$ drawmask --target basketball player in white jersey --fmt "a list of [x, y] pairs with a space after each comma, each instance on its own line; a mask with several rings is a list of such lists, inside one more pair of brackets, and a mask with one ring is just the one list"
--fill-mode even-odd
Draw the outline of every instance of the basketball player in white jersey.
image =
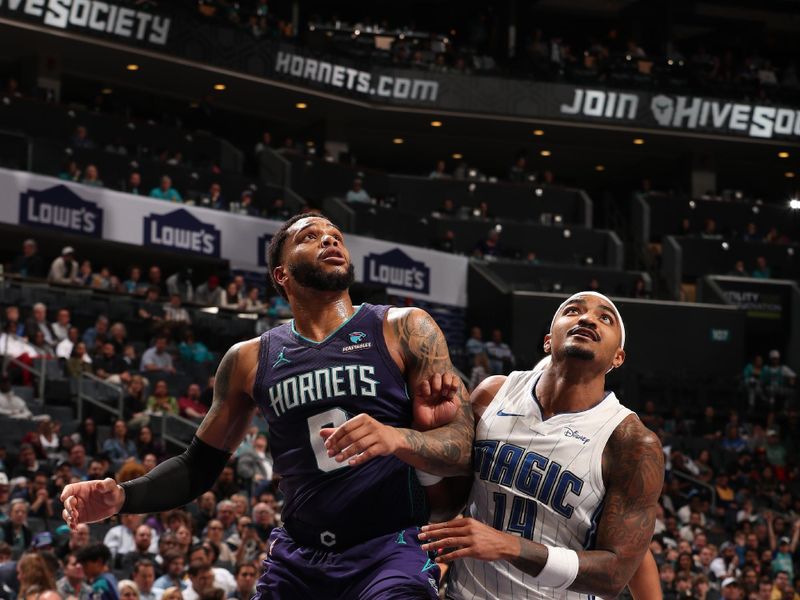
[[617, 309], [606, 296], [585, 291], [569, 298], [557, 309], [543, 347], [553, 360], [547, 369], [487, 378], [472, 394], [476, 416], [474, 479], [464, 518], [424, 527], [420, 537], [431, 541], [422, 548], [441, 552], [436, 561], [452, 564], [448, 597], [456, 599], [528, 597], [578, 599], [599, 596], [608, 600], [617, 596], [636, 572], [651, 540], [664, 473], [663, 453], [658, 438], [604, 389], [606, 373], [624, 362], [625, 329]]

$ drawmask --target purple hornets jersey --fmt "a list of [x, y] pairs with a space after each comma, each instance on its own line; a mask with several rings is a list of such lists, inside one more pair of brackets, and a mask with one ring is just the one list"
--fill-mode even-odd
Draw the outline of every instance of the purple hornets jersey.
[[262, 334], [254, 396], [269, 425], [269, 438], [275, 471], [283, 477], [280, 486], [285, 498], [282, 514], [286, 530], [299, 543], [324, 549], [344, 548], [387, 533], [423, 523], [428, 516], [424, 496], [412, 468], [393, 456], [375, 458], [360, 466], [352, 467], [329, 458], [319, 431], [325, 427], [336, 427], [360, 413], [366, 413], [387, 426], [411, 427], [412, 408], [403, 377], [390, 355], [383, 336], [383, 322], [389, 307], [361, 304], [351, 318], [320, 343], [297, 334], [293, 321]]

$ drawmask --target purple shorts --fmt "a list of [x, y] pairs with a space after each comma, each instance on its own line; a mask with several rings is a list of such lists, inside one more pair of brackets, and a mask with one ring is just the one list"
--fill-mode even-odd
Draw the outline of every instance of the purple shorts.
[[306, 599], [323, 600], [434, 600], [438, 598], [439, 567], [425, 551], [421, 550], [417, 535], [420, 528], [414, 527], [396, 533], [378, 537], [340, 552], [326, 551], [298, 545], [283, 528], [274, 529], [268, 541], [268, 556], [264, 563], [265, 570], [258, 582], [255, 600], [283, 600]]

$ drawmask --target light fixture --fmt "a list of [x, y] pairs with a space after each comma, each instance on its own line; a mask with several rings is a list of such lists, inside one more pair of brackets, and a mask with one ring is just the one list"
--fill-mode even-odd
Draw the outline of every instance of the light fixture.
[[133, 64], [128, 64], [126, 67], [127, 70], [132, 71], [136, 71], [140, 69], [139, 65], [135, 64], [131, 63]]
[[399, 137], [395, 138], [393, 138], [392, 142], [397, 145], [399, 145], [404, 143], [404, 139]]
[[787, 178], [793, 178], [795, 177], [795, 173], [791, 171], [788, 171], [784, 173], [784, 176]]
[[101, 90], [101, 93], [104, 95], [109, 95], [113, 93], [113, 90], [110, 88], [106, 87]]
[[793, 199], [790, 199], [789, 204], [790, 209], [795, 210], [800, 210], [800, 199], [795, 198], [791, 198]]
[[728, 242], [722, 242], [721, 246], [723, 251], [728, 251], [730, 248], [730, 246]]
[[595, 166], [595, 171], [599, 172], [603, 172], [605, 170], [605, 166], [601, 164], [599, 164]]
[[541, 156], [546, 157], [547, 157], [551, 156], [551, 151], [549, 150], [542, 150], [540, 153]]
[[532, 132], [534, 136], [543, 136], [544, 134], [544, 130], [540, 129], [536, 129], [532, 131]]
[[781, 151], [779, 152], [778, 153], [778, 157], [783, 159], [788, 158], [789, 158], [790, 155], [789, 152], [785, 151]]
[[442, 126], [442, 122], [437, 120], [435, 120], [430, 122], [430, 125], [437, 128]]
[[454, 153], [450, 156], [455, 160], [461, 160], [463, 157], [464, 156], [460, 153]]
[[633, 144], [636, 145], [643, 145], [645, 142], [646, 141], [642, 138], [637, 138], [633, 139]]
[[307, 108], [307, 104], [304, 102], [298, 102], [295, 104], [295, 108], [300, 110], [305, 109]]
[[223, 91], [226, 89], [226, 85], [221, 83], [216, 83], [218, 84], [214, 84], [213, 89], [217, 91]]

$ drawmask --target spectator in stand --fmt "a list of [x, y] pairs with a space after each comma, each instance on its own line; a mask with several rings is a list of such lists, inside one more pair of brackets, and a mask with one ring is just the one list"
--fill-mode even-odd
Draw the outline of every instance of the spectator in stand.
[[774, 349], [769, 352], [769, 363], [762, 368], [761, 375], [761, 385], [767, 395], [773, 400], [789, 396], [796, 383], [796, 374], [789, 366], [781, 363], [781, 355], [778, 350]]
[[195, 294], [195, 302], [202, 305], [213, 306], [217, 306], [220, 304], [223, 292], [219, 285], [219, 277], [215, 275], [211, 275], [206, 282], [197, 287]]
[[188, 312], [181, 304], [181, 295], [178, 293], [174, 293], [170, 295], [170, 302], [163, 305], [164, 317], [164, 321], [170, 325], [177, 328], [185, 326], [191, 325], [191, 318]]
[[48, 282], [66, 285], [79, 285], [78, 268], [78, 264], [74, 257], [74, 250], [71, 246], [67, 246], [62, 249], [61, 256], [55, 259], [51, 264], [47, 278]]
[[[73, 342], [66, 339], [62, 344], [68, 341], [73, 345], [65, 366], [65, 371], [69, 377], [78, 378], [83, 373], [93, 373], [93, 362], [91, 357], [87, 351], [85, 342], [77, 341]], [[77, 329], [73, 328], [76, 333], [77, 335]]]
[[746, 365], [743, 372], [743, 380], [748, 396], [748, 405], [752, 410], [755, 406], [757, 401], [764, 399], [762, 383], [762, 374], [764, 362], [762, 355], [756, 355], [753, 360]]
[[766, 258], [762, 256], [758, 256], [756, 260], [756, 268], [753, 270], [752, 275], [753, 278], [764, 279], [770, 279], [772, 275], [771, 269], [767, 263]]
[[92, 149], [95, 147], [95, 143], [89, 138], [88, 129], [83, 125], [78, 125], [75, 130], [75, 131], [70, 139], [70, 144], [73, 149]]
[[51, 324], [51, 328], [57, 342], [57, 345], [69, 337], [69, 331], [72, 327], [70, 320], [71, 316], [70, 311], [65, 308], [60, 308], [57, 313], [56, 321]]
[[85, 331], [82, 339], [89, 350], [95, 348], [97, 340], [105, 341], [109, 327], [109, 319], [104, 315], [99, 315], [96, 320], [94, 326], [89, 328]]
[[163, 380], [158, 380], [154, 387], [153, 394], [148, 398], [147, 409], [147, 414], [161, 415], [165, 414], [178, 415], [179, 411], [177, 400], [174, 396], [170, 396], [168, 390], [167, 382]]
[[148, 288], [153, 287], [157, 288], [159, 297], [163, 297], [168, 295], [168, 291], [166, 283], [163, 279], [161, 270], [159, 266], [153, 265], [148, 270]]
[[113, 425], [113, 435], [103, 443], [102, 451], [106, 454], [111, 461], [112, 467], [115, 471], [119, 470], [124, 462], [136, 458], [137, 454], [136, 446], [132, 440], [128, 438], [128, 430], [125, 421], [121, 419], [117, 419]]
[[94, 374], [99, 378], [111, 384], [120, 385], [126, 384], [130, 381], [131, 375], [127, 369], [127, 365], [116, 351], [114, 344], [109, 341], [103, 344], [101, 354], [94, 357], [93, 362]]
[[102, 543], [93, 543], [78, 551], [77, 560], [82, 565], [84, 573], [93, 592], [92, 596], [93, 600], [120, 600], [117, 593], [118, 583], [116, 578], [109, 570], [109, 563], [111, 559], [111, 553], [108, 547]]
[[139, 317], [143, 320], [149, 330], [153, 329], [163, 321], [163, 305], [159, 300], [159, 289], [155, 286], [149, 286], [145, 296], [137, 312]]
[[202, 198], [202, 203], [209, 206], [214, 209], [219, 210], [227, 210], [227, 202], [224, 198], [221, 191], [221, 185], [217, 182], [212, 182], [210, 186], [206, 197]]
[[748, 242], [759, 242], [763, 241], [763, 236], [759, 234], [756, 224], [752, 222], [747, 223], [745, 231], [742, 236], [742, 240]]
[[14, 499], [9, 503], [8, 520], [0, 525], [0, 531], [2, 534], [2, 538], [11, 548], [13, 560], [18, 560], [30, 545], [33, 539], [33, 535], [27, 523], [30, 506], [28, 502], [22, 499]]
[[279, 197], [274, 199], [267, 210], [266, 214], [266, 218], [283, 221], [288, 220], [293, 214], [285, 204], [285, 200], [281, 197]]
[[123, 322], [116, 322], [109, 328], [108, 332], [107, 341], [113, 345], [115, 351], [118, 355], [122, 355], [126, 346], [128, 345], [127, 329]]
[[267, 313], [271, 318], [278, 319], [288, 319], [292, 317], [291, 307], [286, 299], [279, 295], [271, 296]]
[[188, 572], [190, 584], [182, 593], [184, 600], [199, 600], [204, 597], [203, 594], [214, 588], [214, 574], [210, 565], [203, 562], [197, 562], [189, 565]]
[[477, 258], [494, 257], [498, 257], [502, 255], [502, 247], [500, 241], [500, 233], [496, 228], [492, 228], [488, 233], [486, 238], [478, 242], [475, 247], [473, 253]]
[[132, 266], [129, 271], [128, 279], [122, 282], [123, 289], [126, 293], [136, 295], [144, 295], [148, 288], [148, 284], [142, 281], [141, 280], [141, 268], [138, 266]]
[[187, 330], [185, 334], [184, 341], [179, 344], [179, 353], [182, 361], [188, 364], [200, 364], [212, 362], [214, 360], [214, 356], [204, 343], [196, 340], [194, 334], [191, 330]]
[[36, 241], [29, 238], [23, 242], [22, 254], [16, 257], [11, 265], [11, 272], [25, 277], [38, 278], [44, 278], [46, 274], [44, 261], [38, 253], [38, 246]]
[[6, 306], [5, 313], [5, 320], [3, 326], [4, 332], [21, 337], [25, 335], [25, 325], [20, 320], [19, 308], [14, 305]]
[[180, 203], [183, 201], [179, 192], [172, 187], [172, 179], [166, 174], [161, 176], [160, 185], [151, 190], [149, 196], [152, 198]]
[[127, 181], [122, 185], [122, 191], [135, 195], [144, 195], [147, 191], [142, 187], [141, 175], [137, 170], [130, 173]]
[[155, 577], [155, 555], [151, 555], [152, 559], [142, 558], [135, 561], [132, 565], [132, 578], [139, 590], [139, 596], [140, 600], [161, 600], [163, 591], [153, 588]]
[[261, 140], [255, 145], [254, 154], [257, 156], [263, 152], [271, 147], [271, 133], [268, 131], [263, 131]]
[[743, 260], [739, 259], [734, 263], [734, 267], [727, 275], [738, 277], [750, 277], [750, 274], [746, 271], [745, 264]]
[[[134, 543], [134, 548], [124, 553], [117, 553], [121, 557], [119, 561], [120, 567], [126, 572], [132, 572], [136, 564], [144, 561], [149, 562], [151, 569], [156, 557], [154, 550], [158, 546], [157, 539], [152, 529], [149, 525], [142, 523], [135, 528], [133, 539]], [[152, 584], [154, 576], [151, 581]]]
[[515, 360], [512, 352], [509, 346], [502, 340], [502, 332], [498, 329], [494, 329], [492, 333], [492, 338], [485, 346], [485, 350], [488, 357], [492, 374], [506, 374], [513, 370]]
[[98, 168], [93, 164], [88, 164], [84, 171], [84, 176], [81, 182], [82, 184], [97, 187], [104, 187], [104, 183], [100, 178]]
[[93, 270], [91, 261], [85, 260], [80, 263], [78, 274], [79, 285], [87, 287], [93, 287], [93, 284], [95, 276]]
[[140, 367], [140, 371], [147, 373], [164, 373], [173, 374], [177, 371], [173, 365], [172, 357], [167, 351], [167, 346], [168, 340], [166, 336], [160, 335], [155, 339], [155, 344], [143, 353]]
[[260, 300], [260, 289], [254, 285], [248, 291], [245, 300], [245, 304], [244, 308], [245, 312], [260, 313], [265, 313], [267, 308], [265, 303]]
[[204, 417], [208, 409], [200, 400], [201, 390], [198, 384], [193, 383], [188, 386], [186, 394], [178, 399], [178, 403], [180, 415], [186, 418], [200, 420]]
[[14, 392], [10, 379], [6, 374], [0, 377], [0, 415], [16, 419], [30, 419], [33, 415], [30, 409], [22, 398]]
[[33, 479], [36, 473], [41, 472], [50, 472], [46, 464], [38, 459], [36, 455], [35, 450], [32, 443], [21, 443], [17, 458], [17, 465], [11, 474], [13, 478], [22, 477], [26, 479]]
[[482, 332], [481, 327], [473, 326], [470, 331], [470, 336], [465, 345], [465, 349], [470, 366], [473, 362], [473, 358], [475, 355], [485, 353], [485, 344], [482, 339]]
[[21, 600], [28, 600], [32, 597], [37, 598], [42, 598], [47, 591], [51, 591], [56, 589], [55, 579], [52, 571], [43, 555], [36, 552], [29, 552], [20, 558], [16, 566], [19, 586], [19, 593], [18, 598]]
[[722, 239], [723, 236], [718, 232], [715, 219], [710, 218], [706, 219], [704, 229], [700, 236], [704, 239], [711, 239], [715, 240]]
[[140, 428], [137, 438], [137, 455], [142, 459], [149, 454], [155, 455], [156, 458], [160, 460], [165, 454], [165, 451], [162, 443], [154, 438], [152, 429], [149, 426], [145, 425]]
[[140, 600], [140, 593], [138, 587], [134, 581], [126, 579], [118, 581], [118, 593], [120, 600]]
[[[183, 578], [185, 562], [185, 556], [175, 548], [168, 550], [163, 554], [162, 569], [165, 573], [157, 579], [153, 584], [153, 588], [164, 590], [177, 587], [178, 590], [183, 590], [188, 584]], [[175, 534], [167, 534], [173, 537]]]
[[79, 182], [81, 178], [82, 173], [77, 162], [74, 160], [68, 160], [63, 170], [58, 174], [58, 178], [62, 180], [68, 181]]
[[650, 293], [647, 289], [645, 281], [642, 277], [637, 277], [636, 281], [635, 281], [633, 290], [631, 292], [631, 297], [638, 298], [647, 299], [651, 297]]
[[238, 600], [250, 600], [255, 594], [255, 587], [257, 579], [257, 571], [254, 564], [244, 563], [239, 563], [236, 567], [236, 590], [228, 596], [228, 598]]
[[[72, 551], [66, 555], [63, 570], [63, 577], [56, 582], [56, 588], [59, 593], [64, 598], [72, 597], [78, 600], [91, 600], [92, 591], [86, 583], [82, 565], [77, 561], [76, 552]], [[88, 525], [86, 529], [88, 534]]]
[[76, 477], [83, 481], [88, 479], [88, 466], [89, 460], [86, 453], [86, 450], [82, 444], [75, 444], [69, 451], [68, 459], [73, 477]]
[[431, 171], [429, 175], [429, 179], [449, 179], [450, 175], [446, 173], [446, 164], [444, 160], [438, 160], [433, 171]]
[[247, 189], [242, 191], [238, 207], [235, 208], [231, 205], [231, 211], [241, 215], [257, 217], [260, 216], [260, 212], [257, 207], [253, 204], [254, 196], [252, 190]]
[[92, 417], [86, 417], [79, 426], [77, 434], [73, 434], [73, 438], [76, 444], [82, 444], [84, 448], [84, 453], [88, 452], [92, 455], [98, 454], [100, 446], [96, 423]]
[[244, 309], [244, 304], [239, 295], [238, 287], [234, 281], [231, 281], [226, 288], [222, 296], [219, 306], [221, 308], [240, 311]]
[[47, 319], [47, 308], [44, 303], [38, 302], [33, 305], [31, 318], [26, 322], [25, 334], [31, 341], [35, 337], [35, 333], [41, 331], [44, 337], [44, 342], [49, 349], [54, 349], [58, 341], [56, 335]]
[[490, 375], [490, 367], [488, 357], [484, 352], [473, 354], [473, 364], [470, 372], [469, 389], [471, 391], [475, 389], [480, 383]]
[[351, 189], [346, 194], [345, 199], [348, 204], [371, 204], [371, 198], [368, 192], [363, 187], [363, 183], [362, 179], [357, 177], [353, 181]]
[[189, 266], [174, 273], [167, 278], [165, 283], [168, 296], [178, 294], [183, 302], [190, 302], [194, 301], [195, 290], [191, 279], [193, 271]]
[[527, 159], [524, 154], [520, 154], [516, 159], [513, 165], [510, 167], [508, 175], [508, 180], [515, 183], [523, 183], [528, 180]]
[[[110, 563], [114, 568], [118, 568], [122, 561], [122, 557], [131, 552], [139, 552], [136, 535], [138, 529], [142, 524], [143, 519], [142, 515], [124, 514], [120, 516], [120, 522], [117, 526], [112, 527], [106, 532], [103, 543], [109, 550], [111, 554], [111, 559]], [[152, 531], [148, 537], [148, 544], [144, 550], [154, 551], [157, 547], [157, 540], [153, 540]], [[150, 530], [149, 526], [145, 526]]]

